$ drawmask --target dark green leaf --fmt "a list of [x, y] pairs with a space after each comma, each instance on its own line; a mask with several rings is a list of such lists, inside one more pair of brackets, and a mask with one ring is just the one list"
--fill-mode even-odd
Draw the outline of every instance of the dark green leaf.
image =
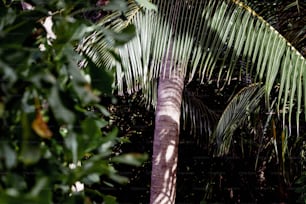
[[128, 42], [129, 41], [133, 38], [135, 37], [136, 30], [134, 25], [131, 24], [129, 25], [119, 32], [115, 32], [110, 30], [104, 30], [105, 36], [111, 40], [108, 41], [112, 42], [114, 39], [114, 46], [121, 46]]
[[[16, 18], [14, 22], [11, 26], [7, 26], [7, 27], [0, 31], [0, 37], [5, 36], [5, 41], [4, 38], [0, 38], [0, 44], [8, 44], [10, 43], [23, 45], [21, 44], [31, 45], [35, 43], [30, 41], [31, 37], [35, 25], [38, 20], [45, 16], [45, 15], [46, 14], [36, 10], [31, 10], [33, 11], [22, 11]], [[14, 14], [10, 13], [9, 15], [11, 15], [14, 19]], [[10, 22], [12, 21], [8, 22], [6, 23], [12, 23]]]
[[87, 137], [93, 139], [99, 137], [101, 135], [101, 131], [97, 124], [96, 120], [91, 118], [87, 118], [83, 121], [82, 122], [82, 126], [81, 124], [84, 133], [89, 136]]
[[30, 194], [32, 197], [36, 197], [40, 195], [39, 194], [43, 191], [47, 189], [48, 185], [49, 182], [47, 177], [42, 177], [44, 178], [40, 178], [36, 183], [36, 184], [31, 191]]
[[107, 196], [103, 196], [104, 203], [107, 204], [117, 204], [116, 197], [109, 195], [105, 195]]
[[123, 184], [128, 182], [128, 178], [127, 178], [123, 176], [118, 175], [117, 172], [115, 172], [109, 175], [110, 179], [111, 179], [116, 182], [119, 183]]
[[57, 88], [57, 86], [53, 86], [51, 90], [51, 92], [48, 98], [48, 100], [52, 109], [54, 115], [59, 121], [67, 123], [73, 123], [75, 120], [75, 115], [67, 108], [63, 105], [62, 100], [60, 96], [59, 91]]
[[67, 137], [65, 139], [65, 144], [67, 148], [71, 151], [72, 156], [72, 160], [75, 165], [76, 165], [79, 159], [78, 154], [79, 144], [77, 139], [78, 139], [76, 134], [73, 132], [69, 133], [68, 133]]
[[34, 164], [39, 161], [39, 160], [41, 157], [41, 152], [39, 146], [31, 144], [31, 142], [27, 141], [25, 141], [21, 153], [20, 158], [25, 164], [29, 165]]
[[4, 179], [3, 177], [3, 182], [4, 182], [6, 186], [10, 186], [11, 188], [15, 188], [17, 190], [21, 191], [26, 189], [27, 188], [27, 184], [23, 175], [20, 175], [16, 173], [7, 173], [5, 177]]
[[21, 118], [22, 126], [22, 135], [23, 133], [22, 140], [22, 145], [20, 154], [20, 158], [24, 164], [28, 165], [32, 164], [37, 163], [41, 156], [41, 150], [39, 146], [39, 143], [35, 140], [33, 135], [31, 129], [29, 118], [27, 114], [26, 113], [22, 113], [22, 120]]
[[114, 75], [113, 71], [104, 69], [105, 68], [98, 68], [98, 67], [94, 65], [90, 59], [88, 59], [88, 64], [89, 72], [91, 79], [92, 87], [100, 91], [105, 94], [111, 94], [113, 89], [112, 90], [112, 85], [114, 81]]

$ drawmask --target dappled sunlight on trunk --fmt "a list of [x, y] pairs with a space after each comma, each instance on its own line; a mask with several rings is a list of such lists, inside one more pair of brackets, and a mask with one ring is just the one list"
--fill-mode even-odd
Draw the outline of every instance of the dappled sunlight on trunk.
[[176, 173], [178, 157], [179, 130], [180, 120], [180, 112], [182, 96], [182, 92], [184, 85], [184, 77], [176, 76], [171, 78], [165, 77], [160, 79], [158, 88], [159, 92], [157, 106], [155, 122], [155, 128], [153, 150], [153, 158], [151, 184], [151, 203], [161, 204], [164, 203], [175, 203], [176, 183], [177, 178]]

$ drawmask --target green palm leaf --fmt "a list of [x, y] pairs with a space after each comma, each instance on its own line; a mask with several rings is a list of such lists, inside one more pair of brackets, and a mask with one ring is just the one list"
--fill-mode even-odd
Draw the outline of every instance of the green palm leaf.
[[239, 93], [235, 95], [226, 108], [222, 114], [216, 127], [214, 132], [210, 138], [212, 142], [217, 141], [217, 147], [215, 150], [215, 154], [219, 156], [227, 154], [231, 145], [233, 135], [235, 130], [245, 122], [253, 110], [258, 107], [260, 101], [264, 94], [264, 89], [257, 85], [251, 85], [251, 86], [243, 88]]
[[[305, 60], [295, 48], [261, 17], [256, 14], [253, 10], [237, 0], [212, 0], [208, 1], [186, 0], [157, 0], [152, 2], [158, 5], [158, 12], [141, 8], [134, 2], [129, 0], [129, 8], [125, 14], [127, 19], [119, 18], [120, 14], [112, 14], [101, 21], [101, 25], [114, 28], [119, 31], [131, 23], [136, 27], [136, 35], [130, 42], [116, 50], [122, 59], [122, 63], [113, 60], [104, 53], [100, 53], [108, 43], [101, 31], [88, 38], [84, 46], [84, 52], [92, 58], [99, 65], [110, 66], [116, 66], [117, 82], [119, 93], [125, 91], [132, 92], [141, 89], [144, 95], [156, 95], [156, 86], [151, 86], [152, 82], [165, 74], [160, 71], [165, 59], [169, 59], [175, 68], [171, 71], [181, 73], [189, 81], [197, 79], [204, 83], [218, 72], [218, 78], [229, 82], [234, 74], [241, 72], [237, 62], [242, 59], [246, 61], [248, 65], [246, 70], [247, 74], [251, 74], [258, 82], [263, 82], [266, 96], [266, 103], [269, 109], [269, 96], [274, 86], [279, 85], [278, 109], [282, 114], [283, 120], [288, 119], [290, 127], [294, 106], [296, 107], [296, 120], [299, 121], [301, 108], [306, 103], [306, 64]], [[147, 96], [148, 101], [155, 98]], [[152, 100], [147, 103], [154, 103]]]

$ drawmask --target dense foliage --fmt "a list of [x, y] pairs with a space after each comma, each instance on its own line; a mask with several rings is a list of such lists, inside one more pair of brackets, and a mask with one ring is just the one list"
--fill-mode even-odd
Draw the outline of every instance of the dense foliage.
[[[76, 48], [79, 42], [87, 33], [92, 32], [94, 25], [83, 19], [87, 11], [101, 9], [91, 5], [86, 1], [65, 1], [61, 0], [47, 1], [33, 0], [31, 4], [18, 1], [5, 1], [0, 2], [0, 110], [0, 172], [0, 203], [95, 203], [96, 200], [107, 203], [114, 203], [117, 198], [90, 188], [95, 183], [104, 183], [110, 186], [114, 183], [126, 183], [128, 179], [120, 175], [114, 167], [114, 163], [121, 163], [139, 165], [146, 156], [141, 154], [114, 154], [113, 149], [115, 144], [122, 141], [117, 138], [117, 129], [109, 126], [108, 119], [109, 114], [105, 107], [101, 105], [100, 95], [111, 97], [113, 79], [112, 70], [98, 69], [89, 63], [80, 70], [80, 66], [85, 58], [76, 52]], [[107, 11], [125, 9], [125, 1], [116, 0], [109, 4]], [[133, 36], [133, 28], [129, 32], [118, 33], [114, 36], [123, 44]], [[112, 31], [104, 30], [107, 36], [112, 40]]]

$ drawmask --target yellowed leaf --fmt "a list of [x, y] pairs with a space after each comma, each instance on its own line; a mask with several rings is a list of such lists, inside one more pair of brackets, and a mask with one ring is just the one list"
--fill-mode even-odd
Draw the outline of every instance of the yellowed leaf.
[[36, 117], [32, 123], [32, 128], [35, 132], [36, 134], [45, 139], [50, 139], [52, 136], [53, 135], [47, 124], [43, 119], [42, 115], [41, 115], [40, 111], [37, 111], [36, 116]]

